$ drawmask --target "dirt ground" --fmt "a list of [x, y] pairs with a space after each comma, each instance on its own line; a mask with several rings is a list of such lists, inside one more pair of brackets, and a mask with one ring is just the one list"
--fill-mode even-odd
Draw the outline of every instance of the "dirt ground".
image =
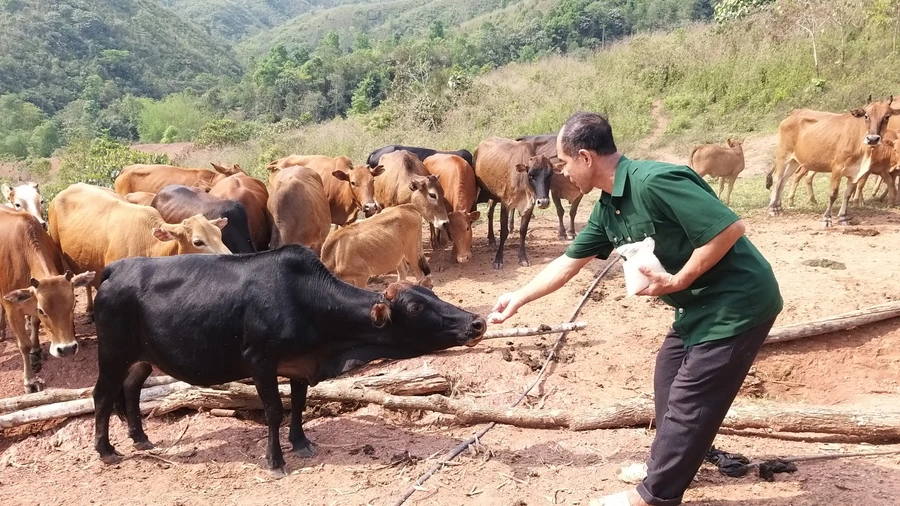
[[[258, 415], [236, 420], [187, 411], [145, 421], [146, 432], [163, 453], [154, 457], [132, 450], [124, 424], [114, 418], [111, 424], [112, 443], [128, 457], [119, 465], [104, 466], [92, 448], [93, 418], [86, 417], [8, 430], [0, 438], [0, 505], [229, 505], [388, 505], [449, 450], [481, 428], [456, 425], [451, 417], [391, 412], [375, 406], [344, 406], [336, 416], [317, 416], [306, 424], [308, 436], [319, 445], [319, 455], [308, 460], [285, 454], [291, 476], [274, 481], [263, 468], [266, 431]], [[406, 503], [413, 505], [587, 505], [590, 498], [629, 488], [614, 476], [619, 467], [645, 459], [653, 434], [645, 429], [570, 432], [497, 426], [474, 447], [435, 475]], [[772, 263], [786, 301], [777, 326], [828, 316], [900, 298], [900, 264], [896, 260], [896, 245], [900, 243], [900, 211], [858, 210], [854, 227], [821, 229], [817, 215], [790, 213], [775, 220], [760, 212], [746, 218], [750, 238]], [[653, 359], [672, 316], [671, 308], [648, 298], [625, 298], [621, 269], [616, 267], [587, 303], [580, 318], [591, 325], [584, 331], [571, 334], [550, 374], [526, 403], [559, 409], [598, 406], [651, 393]], [[896, 320], [763, 349], [756, 366], [757, 396], [775, 401], [874, 410], [897, 406], [900, 398], [900, 321]], [[900, 488], [900, 456], [801, 463], [796, 474], [780, 474], [772, 484], [753, 476], [728, 479], [706, 464], [685, 497], [686, 504], [763, 506], [892, 505]], [[493, 405], [509, 405], [533, 379], [553, 336], [484, 341], [479, 346], [379, 366], [367, 372], [433, 368], [453, 379], [455, 394]], [[465, 266], [452, 265], [434, 274], [438, 296], [486, 316], [498, 295], [527, 281], [567, 246], [557, 238], [555, 213], [551, 209], [534, 217], [528, 239], [532, 267], [517, 266], [515, 248], [508, 249], [504, 270], [492, 270], [493, 249], [487, 246], [483, 221], [476, 229], [474, 260]], [[900, 446], [788, 441], [729, 434], [718, 438], [716, 446], [754, 458], [895, 449]], [[92, 325], [84, 324], [83, 294], [79, 296], [76, 330], [84, 348], [72, 359], [47, 359], [41, 375], [48, 388], [91, 387], [96, 379], [96, 345]], [[525, 308], [507, 326], [563, 322], [603, 262], [595, 261], [555, 295]], [[21, 392], [21, 358], [12, 338], [0, 344], [0, 398]], [[844, 264], [844, 270], [804, 265], [823, 259]], [[584, 203], [577, 223], [582, 227], [590, 208]]]

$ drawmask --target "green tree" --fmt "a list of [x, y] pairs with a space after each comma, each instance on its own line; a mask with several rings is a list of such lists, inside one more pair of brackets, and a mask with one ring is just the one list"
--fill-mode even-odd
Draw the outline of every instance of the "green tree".
[[776, 0], [720, 0], [716, 5], [714, 11], [714, 17], [717, 22], [723, 22], [736, 20], [746, 16], [774, 3]]

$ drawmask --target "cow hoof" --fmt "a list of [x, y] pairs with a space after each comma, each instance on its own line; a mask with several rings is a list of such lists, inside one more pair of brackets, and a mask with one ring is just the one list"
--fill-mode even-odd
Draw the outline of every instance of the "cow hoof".
[[562, 241], [570, 240], [570, 238], [565, 234], [562, 233], [558, 235], [558, 239]]
[[827, 219], [822, 221], [823, 227], [828, 228], [832, 227], [832, 223], [831, 219]]
[[317, 446], [312, 443], [308, 441], [305, 443], [301, 443], [293, 445], [291, 452], [297, 456], [303, 458], [312, 458], [318, 454]]
[[133, 447], [138, 450], [149, 450], [154, 448], [154, 445], [148, 440], [146, 441], [137, 441], [133, 443]]
[[277, 480], [288, 476], [288, 472], [284, 466], [280, 466], [282, 467], [277, 467], [269, 470], [269, 473], [272, 478]]
[[493, 264], [493, 268], [497, 270], [498, 270], [502, 269], [503, 265], [503, 263], [501, 262], [496, 262]]
[[100, 456], [101, 461], [105, 464], [110, 465], [119, 463], [122, 459], [122, 454], [114, 450], [113, 449], [112, 453]]
[[527, 260], [520, 260], [519, 263], [520, 266], [526, 267], [530, 267], [530, 262]]
[[568, 234], [567, 232], [567, 237], [569, 240], [573, 240], [576, 238], [577, 234], [573, 232], [569, 232]]
[[94, 322], [94, 316], [93, 312], [86, 312], [85, 315], [85, 320], [87, 324], [93, 324]]
[[492, 239], [489, 239], [488, 241], [488, 245], [492, 247], [496, 247], [497, 245], [496, 240]]
[[36, 393], [42, 391], [44, 386], [43, 381], [38, 378], [34, 378], [31, 382], [24, 384], [24, 390], [26, 394], [32, 393]]
[[782, 214], [782, 208], [780, 207], [770, 207], [769, 210], [769, 215], [774, 217], [779, 216]]
[[839, 225], [844, 226], [849, 226], [851, 223], [849, 218], [845, 217], [841, 217], [840, 219], [839, 217]]

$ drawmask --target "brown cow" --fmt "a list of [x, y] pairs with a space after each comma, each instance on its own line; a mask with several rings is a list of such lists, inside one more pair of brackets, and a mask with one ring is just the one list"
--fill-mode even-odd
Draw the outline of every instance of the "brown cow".
[[[222, 242], [222, 229], [227, 223], [227, 219], [222, 218], [211, 221], [201, 215], [192, 216], [179, 224], [166, 224], [156, 209], [130, 203], [106, 189], [81, 183], [77, 183], [60, 192], [49, 206], [49, 234], [61, 249], [65, 260], [70, 268], [77, 272], [101, 272], [105, 266], [116, 260], [135, 256], [158, 257], [192, 253], [231, 253]], [[93, 315], [93, 298], [88, 285], [87, 313]], [[100, 276], [96, 276], [91, 286], [99, 287]]]
[[140, 191], [142, 192], [134, 192], [124, 195], [124, 199], [130, 203], [139, 205], [150, 206], [153, 200], [157, 194], [155, 193], [146, 192]]
[[[545, 155], [535, 155], [534, 147], [529, 143], [494, 137], [480, 143], [475, 153], [475, 165], [476, 181], [480, 190], [479, 201], [495, 200], [501, 203], [500, 229], [500, 240], [493, 267], [499, 270], [503, 265], [503, 248], [508, 235], [508, 219], [510, 210], [518, 211], [521, 217], [520, 232], [519, 263], [523, 266], [530, 266], [525, 246], [528, 227], [535, 205], [542, 209], [549, 206], [549, 188], [552, 173], [558, 170]], [[489, 243], [494, 244], [493, 223], [493, 214], [489, 208], [488, 219], [488, 235]]]
[[[444, 204], [448, 213], [449, 227], [449, 235], [453, 243], [453, 255], [458, 263], [467, 263], [471, 257], [472, 233], [472, 224], [481, 216], [479, 211], [468, 211], [475, 206], [477, 195], [477, 190], [474, 171], [467, 161], [457, 155], [441, 154], [435, 154], [425, 159], [424, 166], [428, 173], [439, 178], [440, 184], [444, 191]], [[441, 230], [437, 229], [438, 237], [431, 240], [433, 244], [441, 244], [440, 236]], [[436, 234], [434, 225], [430, 224], [432, 235]]]
[[410, 203], [414, 203], [425, 221], [438, 230], [446, 230], [449, 222], [445, 205], [444, 190], [437, 176], [429, 174], [424, 165], [415, 155], [405, 150], [400, 150], [383, 155], [378, 164], [383, 167], [384, 174], [375, 181], [375, 196], [378, 203], [385, 208]]
[[262, 251], [269, 248], [270, 239], [273, 223], [272, 217], [268, 209], [269, 193], [264, 182], [254, 177], [241, 173], [225, 177], [209, 190], [209, 194], [226, 199], [234, 200], [242, 204], [246, 212], [252, 242], [257, 251]]
[[900, 110], [891, 108], [891, 100], [884, 102], [871, 102], [863, 109], [854, 109], [848, 114], [837, 114], [806, 110], [795, 110], [780, 124], [775, 166], [767, 179], [767, 187], [773, 182], [769, 211], [774, 217], [781, 213], [782, 192], [786, 181], [798, 167], [805, 166], [807, 170], [818, 172], [831, 172], [831, 191], [830, 200], [823, 217], [824, 226], [831, 226], [833, 205], [837, 199], [841, 178], [847, 178], [848, 182], [838, 217], [840, 224], [850, 224], [847, 212], [849, 200], [856, 187], [859, 177], [865, 173], [872, 161], [873, 147], [879, 144], [890, 116], [898, 114]]
[[267, 207], [274, 220], [271, 235], [271, 248], [275, 249], [287, 244], [299, 244], [309, 247], [320, 257], [322, 247], [331, 227], [330, 207], [326, 196], [322, 179], [318, 173], [307, 167], [294, 166], [281, 169], [271, 169], [269, 184], [271, 191]]
[[430, 270], [422, 248], [422, 238], [421, 215], [413, 204], [405, 204], [386, 209], [371, 218], [338, 229], [330, 234], [326, 240], [322, 250], [322, 260], [326, 267], [339, 278], [358, 287], [365, 288], [369, 277], [397, 271], [399, 280], [405, 280], [410, 267], [420, 284], [431, 287]]
[[[888, 198], [887, 205], [893, 207], [897, 201], [896, 187], [894, 180], [897, 170], [897, 166], [900, 161], [900, 153], [898, 153], [898, 133], [893, 130], [885, 130], [881, 144], [873, 148], [872, 161], [867, 171], [859, 176], [856, 190], [857, 204], [861, 207], [864, 203], [863, 191], [870, 173], [879, 176], [881, 181], [888, 182], [886, 192]], [[879, 184], [876, 188], [877, 193]]]
[[152, 193], [157, 193], [166, 186], [176, 184], [199, 187], [205, 191], [209, 191], [214, 185], [226, 177], [234, 174], [245, 173], [239, 165], [229, 167], [212, 163], [214, 170], [210, 170], [203, 168], [185, 168], [168, 165], [158, 165], [136, 164], [125, 167], [116, 179], [114, 187], [116, 193], [123, 195], [140, 191]]
[[734, 184], [739, 174], [745, 169], [745, 161], [742, 144], [743, 140], [735, 140], [728, 138], [726, 147], [714, 144], [707, 144], [694, 147], [689, 156], [689, 166], [702, 177], [711, 175], [719, 179], [719, 187], [718, 196], [721, 201], [726, 181], [728, 185], [728, 192], [724, 202], [729, 206]]
[[[559, 172], [552, 173], [549, 193], [557, 213], [559, 225], [559, 232], [558, 236], [560, 240], [572, 240], [577, 235], [575, 229], [575, 219], [579, 205], [584, 195], [578, 187], [567, 177]], [[562, 162], [557, 155], [557, 135], [538, 135], [522, 136], [515, 140], [533, 144], [536, 154], [547, 156], [555, 166]], [[567, 232], [564, 222], [565, 211], [562, 205], [562, 198], [570, 203], [569, 214], [569, 229]], [[514, 213], [510, 213], [509, 231], [513, 229], [513, 219]], [[490, 206], [491, 210], [495, 204], [492, 200]]]
[[[0, 305], [7, 314], [23, 360], [23, 381], [26, 394], [42, 390], [42, 381], [34, 375], [41, 370], [41, 350], [38, 336], [40, 323], [44, 325], [50, 336], [50, 354], [55, 357], [73, 356], [79, 349], [74, 330], [75, 287], [88, 285], [95, 278], [95, 272], [89, 271], [74, 277], [71, 271], [64, 271], [59, 250], [38, 220], [28, 213], [0, 208], [0, 295]], [[26, 318], [31, 321], [30, 336], [26, 326]]]
[[356, 221], [358, 211], [362, 211], [367, 218], [380, 211], [380, 207], [376, 202], [374, 196], [374, 187], [375, 177], [383, 173], [383, 169], [380, 165], [373, 168], [363, 165], [354, 167], [351, 160], [346, 155], [333, 158], [316, 155], [305, 156], [301, 155], [293, 155], [268, 163], [267, 169], [301, 166], [309, 167], [320, 174], [329, 201], [332, 224], [343, 225]]

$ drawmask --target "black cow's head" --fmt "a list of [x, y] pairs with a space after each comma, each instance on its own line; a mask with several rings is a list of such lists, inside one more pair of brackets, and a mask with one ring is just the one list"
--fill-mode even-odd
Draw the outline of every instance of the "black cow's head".
[[549, 193], [552, 173], [558, 171], [551, 161], [545, 155], [537, 155], [530, 158], [527, 166], [519, 163], [515, 169], [520, 172], [527, 172], [528, 181], [535, 194], [535, 203], [538, 208], [545, 209], [550, 205]]
[[440, 299], [428, 288], [407, 282], [400, 282], [389, 285], [383, 293], [383, 301], [377, 303], [372, 307], [371, 314], [373, 325], [382, 328], [390, 327], [390, 345], [406, 348], [412, 351], [426, 353], [461, 345], [474, 346], [481, 340], [486, 329], [486, 322], [480, 316], [462, 309]]

